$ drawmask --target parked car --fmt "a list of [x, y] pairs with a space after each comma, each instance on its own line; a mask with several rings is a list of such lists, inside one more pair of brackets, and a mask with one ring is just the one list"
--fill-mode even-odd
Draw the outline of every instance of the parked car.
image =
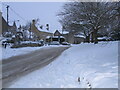
[[62, 42], [62, 45], [70, 45], [70, 43], [66, 42]]
[[11, 46], [11, 48], [15, 48], [26, 47], [37, 47], [45, 45], [40, 42], [34, 41], [23, 41], [19, 44], [15, 44]]
[[53, 41], [48, 44], [50, 45], [59, 45], [61, 44], [57, 41]]
[[25, 41], [21, 42], [21, 44], [34, 45], [43, 46], [44, 44], [40, 42], [36, 41]]
[[7, 43], [13, 43], [15, 42], [11, 39], [5, 39], [7, 40], [3, 40], [2, 43], [2, 44]]

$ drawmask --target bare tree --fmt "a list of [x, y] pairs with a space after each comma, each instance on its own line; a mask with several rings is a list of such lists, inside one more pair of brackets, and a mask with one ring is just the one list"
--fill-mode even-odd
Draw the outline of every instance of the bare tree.
[[74, 30], [76, 32], [83, 32], [86, 37], [86, 40], [87, 38], [89, 43], [90, 39], [90, 35], [91, 37], [91, 41], [95, 43], [98, 43], [97, 37], [98, 32], [100, 33], [103, 29], [103, 31], [107, 31], [109, 29], [107, 28], [112, 28], [113, 24], [114, 25], [113, 21], [116, 20], [117, 20], [116, 17], [117, 12], [116, 10], [117, 6], [117, 2], [69, 2], [64, 5], [63, 9], [58, 15], [60, 18], [60, 22], [69, 32]]
[[113, 22], [114, 24], [111, 28], [111, 32], [109, 34], [112, 38], [112, 40], [120, 40], [120, 24], [119, 26], [120, 22], [120, 1], [119, 3], [118, 1], [116, 11], [119, 13], [116, 14], [116, 18]]

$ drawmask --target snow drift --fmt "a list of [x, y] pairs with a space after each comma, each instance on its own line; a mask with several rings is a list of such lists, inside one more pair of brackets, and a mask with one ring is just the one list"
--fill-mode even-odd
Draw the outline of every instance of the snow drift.
[[[101, 43], [94, 45], [96, 44], [85, 44], [75, 45], [70, 48], [62, 53], [56, 60], [47, 66], [41, 69], [35, 71], [21, 78], [17, 81], [13, 83], [10, 87], [11, 88], [118, 88], [118, 42], [101, 42]], [[80, 82], [78, 82], [78, 77], [80, 77]]]

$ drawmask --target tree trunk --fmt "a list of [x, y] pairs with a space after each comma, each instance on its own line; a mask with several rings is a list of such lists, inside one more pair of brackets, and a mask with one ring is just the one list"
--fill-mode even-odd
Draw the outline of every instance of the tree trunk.
[[94, 44], [97, 44], [98, 43], [97, 34], [98, 30], [94, 30]]
[[90, 33], [88, 36], [88, 43], [90, 43]]
[[94, 41], [94, 32], [91, 32], [91, 43], [95, 42]]
[[86, 40], [84, 40], [88, 43], [90, 43], [90, 33], [87, 37], [86, 35]]

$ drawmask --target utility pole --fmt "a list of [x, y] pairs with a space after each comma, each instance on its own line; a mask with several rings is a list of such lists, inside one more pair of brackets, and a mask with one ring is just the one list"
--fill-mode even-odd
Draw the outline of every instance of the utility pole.
[[8, 26], [9, 20], [8, 22], [9, 16], [8, 12], [9, 10], [9, 5], [7, 5], [6, 9], [7, 7], [7, 31], [9, 31], [8, 28], [9, 24]]
[[31, 32], [32, 32], [31, 29], [31, 22], [30, 24], [30, 34], [29, 38], [31, 41], [31, 35], [32, 37]]

